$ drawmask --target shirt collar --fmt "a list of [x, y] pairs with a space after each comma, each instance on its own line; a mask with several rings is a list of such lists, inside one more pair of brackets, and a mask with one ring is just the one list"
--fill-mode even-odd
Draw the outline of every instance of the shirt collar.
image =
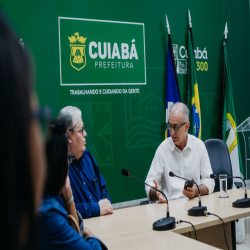
[[82, 155], [78, 160], [74, 157], [73, 162], [69, 165], [74, 165], [79, 166], [79, 164], [81, 161], [83, 157], [85, 150]]
[[171, 152], [172, 151], [174, 151], [176, 147], [174, 143], [173, 142], [172, 137], [170, 137]]
[[184, 149], [188, 148], [192, 149], [192, 142], [191, 137], [187, 132], [187, 143], [185, 148]]
[[[184, 149], [182, 150], [185, 150], [189, 148], [192, 149], [192, 144], [190, 135], [187, 133], [187, 143]], [[173, 142], [172, 138], [170, 139], [171, 141], [171, 151], [174, 151], [176, 148], [179, 152], [180, 151]]]

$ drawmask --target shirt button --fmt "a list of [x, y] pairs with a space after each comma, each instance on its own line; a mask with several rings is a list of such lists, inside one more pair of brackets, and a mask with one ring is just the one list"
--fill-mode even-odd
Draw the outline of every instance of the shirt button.
[[85, 185], [85, 181], [83, 184]]
[[91, 200], [91, 195], [90, 198]]

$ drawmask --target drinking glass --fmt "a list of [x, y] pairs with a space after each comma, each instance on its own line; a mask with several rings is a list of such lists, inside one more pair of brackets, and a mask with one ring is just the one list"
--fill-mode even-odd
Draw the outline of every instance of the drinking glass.
[[221, 174], [220, 176], [219, 174], [220, 188], [220, 194], [219, 198], [228, 198], [229, 196], [227, 194], [227, 174]]

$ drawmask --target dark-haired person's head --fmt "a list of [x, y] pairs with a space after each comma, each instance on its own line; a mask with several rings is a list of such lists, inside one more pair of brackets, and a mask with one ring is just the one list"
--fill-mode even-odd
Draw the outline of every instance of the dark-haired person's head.
[[62, 123], [57, 120], [52, 120], [49, 125], [49, 131], [48, 136], [46, 142], [46, 149], [47, 159], [48, 173], [47, 180], [45, 188], [45, 193], [54, 196], [58, 195], [65, 183], [68, 173], [68, 139], [66, 131], [66, 126]]
[[0, 152], [0, 156], [2, 160], [1, 169], [1, 183], [4, 189], [1, 195], [1, 199], [0, 204], [1, 208], [0, 231], [0, 240], [2, 245], [6, 245], [8, 249], [24, 249], [28, 247], [33, 232], [35, 215], [37, 209], [41, 201], [45, 176], [45, 158], [43, 146], [39, 125], [36, 120], [35, 116], [37, 105], [32, 89], [32, 76], [30, 67], [29, 57], [26, 52], [19, 43], [19, 39], [15, 33], [7, 20], [0, 10], [0, 108], [1, 118], [0, 129], [2, 133], [2, 140], [3, 148]]

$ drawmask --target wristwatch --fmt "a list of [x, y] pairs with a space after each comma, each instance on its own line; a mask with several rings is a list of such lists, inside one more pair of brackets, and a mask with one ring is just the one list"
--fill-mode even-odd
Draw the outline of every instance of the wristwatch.
[[65, 203], [65, 206], [67, 206], [71, 204], [74, 200], [73, 194]]

